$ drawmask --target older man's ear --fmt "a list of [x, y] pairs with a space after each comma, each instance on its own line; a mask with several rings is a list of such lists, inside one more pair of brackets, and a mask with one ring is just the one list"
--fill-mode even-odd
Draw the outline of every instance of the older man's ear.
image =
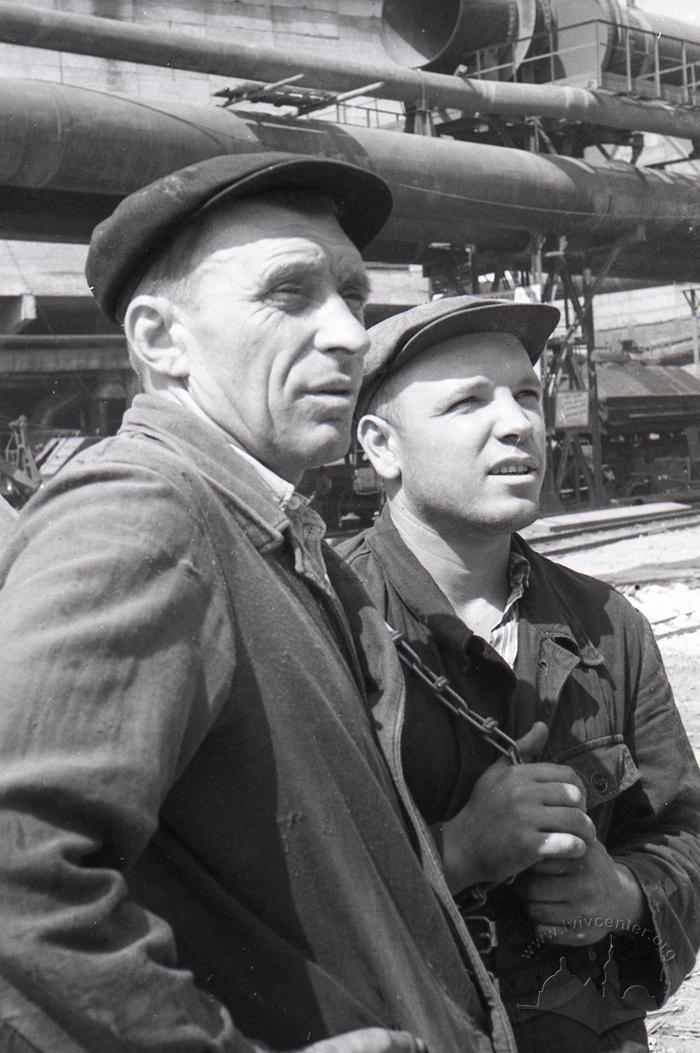
[[171, 302], [166, 297], [143, 294], [133, 299], [128, 307], [124, 321], [124, 329], [131, 355], [135, 358], [140, 366], [139, 373], [146, 372], [177, 380], [184, 380], [189, 376], [190, 367], [181, 326], [177, 323]]
[[401, 475], [401, 468], [397, 453], [395, 431], [391, 423], [381, 417], [374, 414], [366, 414], [359, 421], [357, 430], [358, 438], [369, 460], [377, 474], [384, 480], [398, 479]]

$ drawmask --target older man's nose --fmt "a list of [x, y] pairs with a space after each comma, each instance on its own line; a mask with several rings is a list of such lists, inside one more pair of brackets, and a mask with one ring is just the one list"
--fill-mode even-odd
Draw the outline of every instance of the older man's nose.
[[337, 293], [328, 297], [318, 309], [317, 320], [316, 345], [319, 350], [326, 351], [338, 350], [362, 355], [369, 349], [369, 338], [362, 320], [351, 308], [343, 297]]

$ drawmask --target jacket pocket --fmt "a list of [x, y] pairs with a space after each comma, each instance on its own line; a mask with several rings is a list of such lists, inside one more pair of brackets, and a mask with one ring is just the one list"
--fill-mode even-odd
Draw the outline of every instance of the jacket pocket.
[[587, 810], [612, 800], [639, 780], [640, 774], [630, 752], [621, 735], [617, 734], [587, 741], [570, 747], [551, 759], [555, 763], [565, 764], [571, 767], [579, 776], [586, 790], [587, 796]]

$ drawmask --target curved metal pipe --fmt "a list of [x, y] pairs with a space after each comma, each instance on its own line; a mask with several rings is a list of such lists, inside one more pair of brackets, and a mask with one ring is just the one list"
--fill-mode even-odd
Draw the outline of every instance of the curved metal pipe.
[[375, 93], [384, 98], [399, 99], [411, 105], [458, 108], [466, 113], [495, 113], [505, 116], [541, 116], [700, 140], [700, 114], [663, 103], [616, 97], [579, 88], [463, 79], [457, 77], [408, 69], [393, 63], [346, 61], [312, 52], [241, 43], [203, 40], [175, 31], [155, 32], [151, 27], [90, 16], [77, 16], [45, 9], [28, 8], [16, 3], [0, 2], [0, 41], [114, 59], [272, 82], [304, 70], [307, 84], [334, 91], [347, 91], [381, 80], [384, 86]]
[[[48, 231], [76, 242], [88, 238], [91, 226], [112, 209], [117, 199], [159, 175], [206, 156], [271, 149], [343, 158], [377, 172], [389, 181], [395, 196], [395, 215], [369, 251], [369, 258], [410, 262], [420, 258], [430, 242], [473, 244], [493, 253], [519, 253], [527, 249], [531, 235], [565, 234], [574, 248], [587, 249], [645, 229], [647, 241], [639, 243], [620, 274], [657, 273], [660, 278], [700, 279], [699, 180], [641, 169], [619, 162], [594, 166], [578, 160], [497, 147], [268, 116], [245, 115], [208, 107], [176, 104], [146, 106], [142, 101], [49, 83], [0, 81], [0, 183], [6, 188], [0, 196], [0, 235], [20, 237], [24, 217], [17, 210], [32, 204], [31, 237], [41, 237], [41, 215]], [[66, 200], [76, 212], [66, 221]], [[61, 233], [55, 225], [64, 221], [68, 226]]]
[[700, 27], [684, 23], [674, 19], [633, 8], [624, 8], [615, 0], [607, 0], [615, 3], [618, 10], [616, 21], [617, 27], [607, 69], [624, 75], [626, 71], [627, 36], [629, 36], [629, 47], [633, 77], [638, 76], [647, 69], [654, 69], [655, 49], [658, 49], [658, 60], [664, 84], [682, 85], [683, 81], [682, 64], [688, 66], [700, 62]]
[[[579, 36], [581, 44], [591, 31], [587, 25], [599, 21], [594, 34], [603, 51], [601, 66], [603, 72], [635, 79], [644, 73], [652, 79], [657, 61], [663, 85], [680, 85], [684, 83], [683, 64], [687, 68], [700, 61], [700, 26], [632, 7], [623, 6], [619, 0], [561, 0], [553, 12], [556, 27], [565, 32], [567, 45], [574, 46]], [[561, 58], [566, 73], [567, 57], [564, 53]]]
[[[383, 0], [381, 16], [381, 37], [385, 49], [390, 58], [402, 65], [415, 68], [440, 69], [440, 58], [448, 44], [458, 20], [461, 6], [460, 0], [434, 0], [430, 7], [420, 0]], [[499, 4], [509, 0], [495, 0]]]
[[[700, 60], [700, 26], [622, 5], [619, 0], [561, 0], [553, 9], [547, 0], [436, 0], [428, 5], [422, 0], [384, 0], [382, 10], [383, 41], [388, 54], [402, 64], [435, 72], [452, 73], [472, 52], [493, 49], [500, 55], [488, 64], [504, 63], [502, 80], [507, 80], [525, 57], [532, 43], [536, 22], [539, 30], [551, 28], [563, 30], [575, 65], [579, 59], [577, 44], [584, 45], [594, 31], [596, 44], [604, 48], [603, 71], [636, 78], [657, 61], [664, 74], [664, 84], [683, 84], [682, 63], [688, 66]], [[565, 77], [570, 59], [565, 53], [561, 58]], [[534, 50], [550, 50], [538, 40]]]
[[534, 29], [536, 17], [536, 0], [489, 0], [488, 5], [481, 0], [434, 0], [430, 5], [421, 0], [384, 0], [382, 8], [382, 37], [385, 48], [390, 57], [401, 64], [436, 72], [452, 73], [469, 52], [519, 40], [515, 64], [524, 59]]

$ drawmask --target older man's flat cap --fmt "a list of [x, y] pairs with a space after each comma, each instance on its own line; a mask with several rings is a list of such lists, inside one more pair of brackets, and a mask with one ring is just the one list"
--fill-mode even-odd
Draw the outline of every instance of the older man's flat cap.
[[398, 372], [415, 356], [441, 341], [456, 336], [486, 332], [508, 332], [519, 338], [533, 363], [539, 358], [560, 317], [560, 311], [552, 305], [537, 303], [522, 303], [471, 296], [453, 296], [434, 300], [390, 317], [370, 328], [371, 347], [364, 360], [364, 377], [356, 412], [358, 417], [364, 412], [381, 385], [389, 376]]
[[86, 268], [88, 284], [106, 316], [121, 323], [128, 301], [140, 280], [179, 229], [193, 216], [222, 203], [264, 193], [289, 189], [316, 191], [329, 197], [336, 204], [338, 223], [361, 251], [370, 243], [385, 223], [391, 211], [392, 197], [387, 184], [375, 174], [343, 161], [278, 152], [242, 154], [213, 157], [168, 174], [126, 197], [111, 215], [95, 228], [90, 245]]

